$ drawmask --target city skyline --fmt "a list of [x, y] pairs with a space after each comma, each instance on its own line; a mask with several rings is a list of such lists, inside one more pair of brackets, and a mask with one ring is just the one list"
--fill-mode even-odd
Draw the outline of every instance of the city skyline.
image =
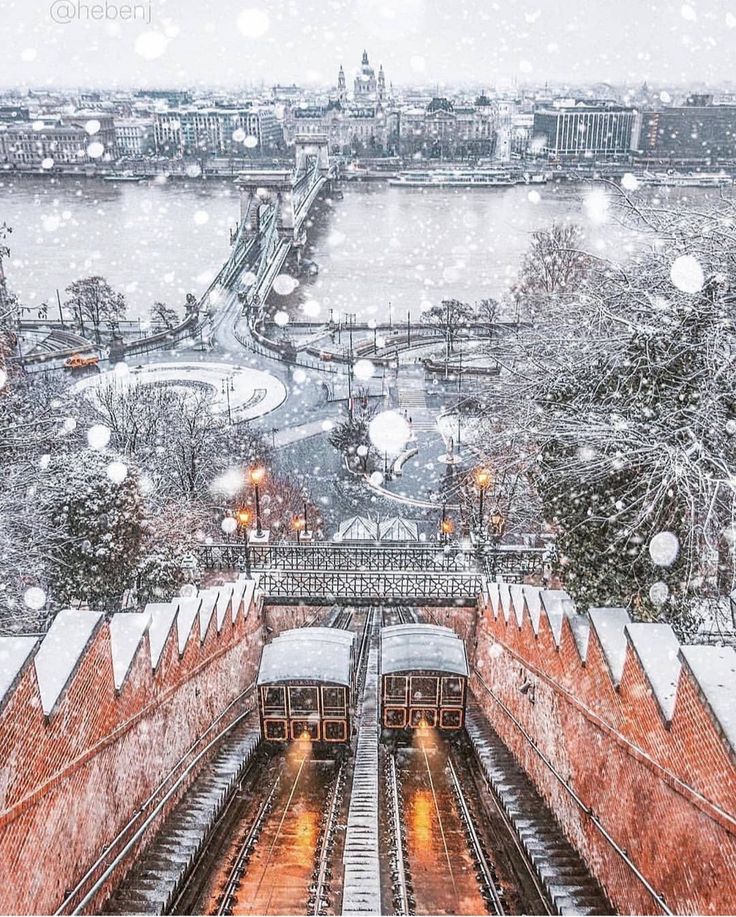
[[[32, 8], [15, 2], [4, 8], [4, 32], [10, 48], [0, 61], [0, 87], [5, 89], [50, 88], [140, 88], [170, 86], [239, 88], [254, 84], [293, 83], [316, 87], [333, 86], [337, 67], [342, 63], [350, 80], [365, 48], [376, 65], [381, 62], [394, 86], [496, 86], [558, 84], [609, 84], [724, 85], [732, 78], [728, 62], [736, 52], [736, 17], [725, 0], [684, 3], [655, 3], [643, 13], [636, 0], [624, 0], [616, 5], [594, 2], [581, 9], [566, 0], [561, 3], [537, 2], [503, 9], [498, 2], [488, 5], [472, 0], [450, 10], [435, 0], [406, 0], [399, 9], [380, 1], [293, 4], [287, 0], [266, 4], [228, 0], [219, 5], [217, 19], [189, 0], [181, 0], [175, 8], [165, 0], [137, 4], [135, 21], [120, 21], [129, 4], [107, 2], [98, 5], [81, 0], [56, 0], [53, 4], [37, 3]], [[103, 11], [98, 21], [91, 18], [97, 6]]]

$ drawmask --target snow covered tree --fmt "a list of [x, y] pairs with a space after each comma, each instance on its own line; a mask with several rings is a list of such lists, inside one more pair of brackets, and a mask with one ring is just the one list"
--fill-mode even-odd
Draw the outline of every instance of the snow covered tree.
[[736, 260], [731, 206], [725, 203], [714, 212], [643, 210], [624, 200], [624, 216], [657, 231], [657, 243], [622, 267], [596, 262], [572, 303], [569, 297], [552, 297], [519, 348], [525, 353], [509, 386], [510, 402], [520, 405], [514, 420], [528, 447], [537, 451], [537, 466], [530, 476], [542, 500], [544, 517], [557, 528], [558, 553], [567, 586], [583, 605], [629, 605], [640, 617], [669, 619], [685, 637], [694, 625], [689, 616], [694, 599], [734, 587], [733, 541], [736, 535], [733, 472], [736, 455], [736, 329], [735, 318]]
[[591, 267], [591, 257], [583, 250], [584, 234], [581, 228], [574, 224], [553, 223], [549, 230], [540, 230], [532, 233], [532, 242], [522, 262], [518, 281], [514, 289], [515, 295], [523, 297], [545, 296], [562, 293], [575, 289], [584, 281]]
[[154, 323], [163, 324], [165, 328], [169, 330], [175, 327], [179, 321], [179, 315], [175, 309], [162, 302], [155, 302], [151, 309], [151, 319]]
[[55, 603], [88, 603], [92, 608], [112, 609], [121, 599], [125, 590], [132, 586], [141, 548], [143, 533], [144, 508], [136, 474], [130, 466], [123, 478], [111, 471], [111, 455], [106, 452], [86, 450], [79, 452], [58, 454], [52, 457], [40, 480], [38, 495], [39, 513], [48, 520], [52, 533], [48, 550], [49, 558], [47, 574]]
[[462, 328], [467, 326], [473, 319], [473, 309], [469, 304], [453, 299], [447, 299], [425, 311], [422, 316], [426, 321], [438, 325], [444, 329], [447, 341], [448, 356], [452, 352], [457, 335]]
[[85, 321], [94, 331], [96, 344], [101, 345], [101, 327], [106, 324], [113, 330], [119, 321], [125, 317], [127, 308], [124, 295], [114, 290], [102, 276], [91, 276], [71, 283], [65, 290], [69, 296], [65, 304], [73, 312], [83, 334], [85, 333]]

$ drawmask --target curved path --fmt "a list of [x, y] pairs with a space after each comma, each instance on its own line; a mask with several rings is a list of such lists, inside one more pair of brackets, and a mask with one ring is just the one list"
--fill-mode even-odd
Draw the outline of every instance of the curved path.
[[283, 383], [274, 376], [260, 369], [236, 366], [230, 363], [210, 362], [176, 362], [172, 363], [152, 363], [133, 368], [121, 373], [118, 368], [82, 380], [73, 386], [73, 391], [84, 394], [94, 400], [98, 391], [105, 386], [113, 386], [121, 391], [136, 386], [165, 386], [188, 393], [199, 390], [206, 393], [213, 413], [229, 413], [234, 422], [251, 420], [269, 413], [277, 408], [286, 400], [287, 392]]

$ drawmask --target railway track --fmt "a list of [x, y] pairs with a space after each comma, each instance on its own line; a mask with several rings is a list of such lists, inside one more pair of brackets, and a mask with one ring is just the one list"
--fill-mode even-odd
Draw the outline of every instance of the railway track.
[[345, 777], [345, 764], [343, 760], [340, 764], [328, 798], [328, 802], [323, 820], [321, 837], [318, 847], [314, 882], [310, 890], [310, 897], [308, 901], [308, 913], [314, 917], [319, 917], [324, 914], [330, 903], [330, 883], [332, 876], [332, 858], [338, 814], [340, 810]]
[[[294, 911], [302, 909], [315, 917], [325, 914], [330, 906], [333, 855], [338, 818], [342, 808], [346, 769], [345, 759], [339, 759], [334, 766], [334, 774], [327, 783], [324, 771], [330, 762], [316, 762], [311, 757], [311, 747], [294, 745], [282, 753], [282, 760], [277, 774], [267, 787], [232, 861], [216, 910], [216, 914], [251, 913], [269, 913], [283, 905], [284, 893], [294, 895], [288, 904]], [[361, 634], [356, 665], [356, 676], [359, 694], [365, 679], [373, 616], [372, 612], [367, 617]], [[342, 608], [331, 618], [330, 627], [347, 630], [353, 621], [353, 608]], [[289, 858], [295, 848], [299, 848], [300, 860], [292, 874]], [[310, 863], [309, 875], [304, 877], [303, 892], [298, 891], [306, 858]]]
[[265, 821], [272, 807], [283, 777], [283, 765], [273, 782], [270, 790], [259, 807], [253, 820], [239, 849], [228, 876], [222, 896], [216, 912], [219, 915], [230, 915], [235, 901], [240, 882], [247, 868], [248, 861], [254, 849]]
[[388, 807], [390, 831], [393, 848], [391, 868], [394, 913], [403, 917], [413, 914], [414, 903], [406, 859], [406, 845], [403, 808], [398, 779], [396, 762], [394, 753], [388, 753], [385, 758], [385, 784]]
[[493, 914], [501, 915], [505, 913], [502, 893], [497, 883], [492, 866], [486, 854], [485, 848], [477, 830], [472, 813], [455, 766], [453, 760], [453, 753], [449, 752], [446, 765], [457, 802], [459, 813], [465, 827], [467, 838], [475, 860], [484, 897], [491, 908]]
[[[483, 903], [488, 912], [499, 916], [506, 913], [503, 893], [490, 860], [461, 776], [462, 769], [453, 761], [453, 752], [443, 743], [429, 750], [423, 745], [397, 752], [385, 751], [385, 794], [391, 845], [390, 860], [394, 913], [401, 916], [414, 914], [419, 904], [420, 910], [440, 908], [436, 895], [439, 888], [445, 900], [443, 910], [459, 914], [480, 912]], [[477, 880], [476, 890], [468, 887], [468, 874], [474, 874]], [[402, 766], [397, 762], [397, 754], [405, 759]]]

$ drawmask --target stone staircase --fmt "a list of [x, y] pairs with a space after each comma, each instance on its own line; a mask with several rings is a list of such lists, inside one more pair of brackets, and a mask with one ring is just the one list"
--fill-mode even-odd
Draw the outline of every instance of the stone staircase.
[[484, 775], [518, 837], [557, 914], [564, 915], [608, 915], [616, 913], [580, 856], [564, 836], [560, 826], [522, 768], [482, 715], [477, 705], [469, 703], [466, 718], [466, 729]]
[[168, 911], [174, 902], [191, 867], [209, 836], [223, 807], [253, 756], [260, 741], [260, 733], [250, 725], [243, 724], [223, 739], [219, 749], [166, 819], [159, 831], [103, 908], [103, 914], [162, 914]]

